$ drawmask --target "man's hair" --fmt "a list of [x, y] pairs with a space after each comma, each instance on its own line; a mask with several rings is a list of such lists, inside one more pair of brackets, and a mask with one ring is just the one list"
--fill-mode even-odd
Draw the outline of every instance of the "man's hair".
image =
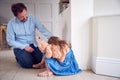
[[26, 6], [22, 3], [14, 3], [16, 4], [12, 4], [11, 9], [15, 17], [16, 16], [19, 14], [17, 13], [21, 13], [24, 9], [27, 10]]

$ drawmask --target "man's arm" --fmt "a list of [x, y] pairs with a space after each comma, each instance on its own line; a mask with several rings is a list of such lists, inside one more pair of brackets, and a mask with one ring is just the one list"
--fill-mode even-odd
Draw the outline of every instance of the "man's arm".
[[48, 39], [52, 36], [53, 36], [51, 32], [46, 29], [48, 28], [45, 28], [45, 26], [41, 24], [39, 20], [35, 18], [34, 19], [36, 28]]
[[29, 45], [27, 44], [22, 44], [16, 41], [15, 38], [15, 34], [12, 27], [11, 23], [8, 23], [7, 28], [7, 38], [6, 36], [8, 44], [13, 47], [16, 48], [24, 49], [26, 45], [27, 46]]

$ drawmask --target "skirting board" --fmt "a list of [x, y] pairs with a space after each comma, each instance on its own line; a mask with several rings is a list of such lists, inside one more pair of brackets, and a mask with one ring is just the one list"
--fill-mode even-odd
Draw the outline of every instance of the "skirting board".
[[95, 62], [93, 63], [94, 67], [93, 65], [92, 70], [97, 74], [108, 75], [109, 76], [120, 77], [120, 59], [108, 58], [98, 57], [92, 60], [96, 60], [92, 62]]

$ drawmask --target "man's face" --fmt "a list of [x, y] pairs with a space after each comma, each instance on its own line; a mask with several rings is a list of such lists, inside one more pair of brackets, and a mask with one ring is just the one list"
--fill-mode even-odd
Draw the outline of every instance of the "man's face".
[[17, 17], [20, 21], [24, 22], [27, 21], [28, 15], [26, 10], [25, 9], [20, 13], [18, 13]]

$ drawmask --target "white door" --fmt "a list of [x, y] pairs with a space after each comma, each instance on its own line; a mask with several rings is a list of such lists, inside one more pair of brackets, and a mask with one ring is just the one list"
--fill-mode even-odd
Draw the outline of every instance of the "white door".
[[[7, 23], [13, 16], [13, 15], [11, 11], [11, 4], [18, 2], [22, 2], [23, 3], [27, 6], [28, 10], [29, 13], [37, 17], [44, 26], [46, 26], [46, 27], [51, 33], [56, 34], [54, 33], [54, 29], [57, 25], [57, 22], [58, 18], [57, 20], [58, 10], [58, 1], [60, 0], [1, 0], [0, 3], [0, 24], [4, 23], [8, 24]], [[45, 38], [42, 34], [37, 31], [36, 30], [36, 35], [41, 37], [41, 38], [45, 39]]]
[[[56, 5], [55, 0], [48, 0], [53, 2], [39, 3], [37, 3], [35, 7], [35, 14], [38, 19], [39, 17], [39, 19], [42, 23], [45, 27], [46, 26], [47, 29], [54, 34], [54, 30], [56, 30], [54, 28], [58, 26], [56, 26], [57, 24], [57, 16], [58, 12], [57, 3]], [[41, 34], [41, 32], [40, 34], [37, 30], [36, 34], [37, 32], [37, 36], [39, 36], [39, 34], [41, 38], [42, 37], [44, 39], [46, 38], [42, 35]]]

